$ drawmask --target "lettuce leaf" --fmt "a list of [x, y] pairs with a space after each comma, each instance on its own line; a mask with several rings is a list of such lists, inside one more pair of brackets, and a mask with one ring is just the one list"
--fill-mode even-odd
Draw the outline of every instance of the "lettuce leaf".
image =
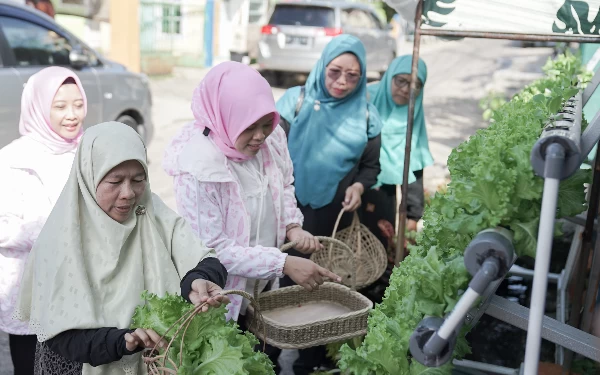
[[[189, 325], [184, 338], [182, 366], [178, 370], [178, 375], [253, 375], [274, 374], [273, 365], [265, 353], [254, 351], [254, 347], [259, 341], [249, 332], [242, 333], [235, 322], [227, 322], [225, 318], [226, 308], [222, 306], [218, 308], [210, 308], [207, 312], [196, 315]], [[144, 291], [141, 296], [145, 303], [137, 306], [132, 321], [131, 328], [141, 328], [152, 329], [161, 335], [167, 334], [165, 340], [170, 341], [178, 328], [166, 332], [172, 325], [187, 312], [194, 308], [180, 296], [168, 293], [163, 297]], [[180, 332], [174, 341], [169, 352], [169, 357], [178, 365], [181, 349], [181, 336], [184, 332]]]

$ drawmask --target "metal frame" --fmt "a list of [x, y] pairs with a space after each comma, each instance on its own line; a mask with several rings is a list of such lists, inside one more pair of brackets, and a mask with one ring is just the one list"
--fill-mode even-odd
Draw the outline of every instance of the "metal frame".
[[[596, 222], [600, 196], [600, 157], [596, 157], [594, 179], [588, 214], [584, 224], [584, 229], [577, 228], [565, 269], [559, 275], [549, 274], [548, 281], [557, 281], [558, 294], [557, 299], [558, 321], [544, 316], [541, 336], [557, 344], [556, 361], [569, 367], [572, 352], [568, 352], [566, 359], [563, 347], [596, 360], [600, 362], [600, 339], [575, 328], [579, 326], [579, 314], [571, 314], [570, 326], [566, 324], [567, 316], [567, 290], [572, 274], [582, 274], [592, 246], [592, 235], [597, 226]], [[421, 35], [428, 35], [441, 37], [480, 38], [528, 41], [544, 41], [600, 43], [600, 37], [581, 35], [548, 35], [462, 31], [422, 28], [423, 0], [420, 0], [416, 8], [413, 52], [404, 164], [403, 181], [408, 180], [416, 98], [416, 84]], [[464, 323], [473, 327], [484, 312], [523, 329], [527, 329], [528, 313], [529, 309], [493, 295], [501, 281], [492, 284], [486, 291], [483, 304], [469, 313]], [[396, 267], [405, 257], [404, 245], [407, 211], [407, 183], [401, 185], [401, 198], [395, 258]], [[578, 281], [574, 295], [573, 311], [579, 311], [585, 281]], [[600, 82], [600, 75], [593, 79], [583, 95], [584, 105]], [[531, 277], [533, 271], [514, 267], [513, 273]], [[600, 237], [597, 241], [599, 252], [595, 252], [594, 263], [600, 264]], [[457, 366], [474, 366], [472, 361], [456, 361]], [[475, 366], [481, 369], [481, 365], [493, 373], [492, 365], [478, 364]], [[591, 298], [586, 298], [585, 311], [589, 310]], [[600, 271], [593, 276], [600, 279]], [[502, 374], [511, 374], [516, 372], [506, 372], [498, 372]]]

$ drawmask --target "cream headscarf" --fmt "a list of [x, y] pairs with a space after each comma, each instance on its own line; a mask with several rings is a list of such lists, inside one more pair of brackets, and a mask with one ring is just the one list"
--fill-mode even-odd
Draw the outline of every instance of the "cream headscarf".
[[[180, 278], [207, 256], [215, 256], [213, 251], [206, 248], [188, 227], [184, 220], [167, 207], [159, 198], [151, 193], [149, 182], [135, 212], [122, 224], [109, 217], [98, 205], [95, 198], [97, 185], [110, 170], [124, 161], [137, 159], [147, 172], [146, 149], [141, 139], [133, 129], [120, 123], [110, 122], [91, 127], [85, 132], [76, 155], [69, 179], [34, 246], [29, 257], [22, 283], [20, 296], [15, 314], [19, 320], [30, 320], [30, 329], [43, 342], [67, 330], [109, 327], [128, 328], [136, 305], [141, 304], [140, 293], [146, 289], [159, 295], [169, 292], [180, 292]], [[139, 352], [114, 363], [94, 368], [86, 364], [82, 374], [136, 374], [144, 372]]]

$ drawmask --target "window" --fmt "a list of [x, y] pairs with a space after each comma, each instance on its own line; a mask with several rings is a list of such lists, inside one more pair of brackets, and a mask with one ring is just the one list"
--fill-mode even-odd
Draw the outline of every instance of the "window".
[[67, 39], [52, 31], [35, 24], [22, 20], [0, 16], [0, 26], [14, 55], [17, 66], [38, 66], [59, 65], [66, 66], [70, 65], [69, 55], [71, 50], [71, 46]]
[[166, 4], [162, 6], [162, 33], [167, 34], [181, 34], [181, 5], [174, 5]]
[[335, 27], [335, 21], [334, 10], [331, 8], [315, 6], [282, 5], [280, 4], [275, 7], [273, 14], [269, 23], [275, 25], [292, 25], [301, 26], [324, 27]]

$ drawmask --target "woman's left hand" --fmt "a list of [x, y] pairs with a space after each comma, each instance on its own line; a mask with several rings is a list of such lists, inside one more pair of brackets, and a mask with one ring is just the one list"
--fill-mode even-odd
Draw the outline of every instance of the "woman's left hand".
[[287, 232], [287, 237], [291, 242], [295, 242], [296, 244], [294, 248], [303, 254], [311, 254], [315, 251], [323, 248], [323, 246], [313, 235], [299, 227], [294, 227]]
[[342, 203], [345, 211], [349, 212], [353, 212], [360, 207], [362, 202], [361, 197], [364, 192], [364, 186], [360, 183], [357, 182], [347, 188], [344, 201]]
[[189, 295], [189, 300], [196, 306], [204, 303], [208, 303], [202, 308], [202, 312], [208, 311], [209, 306], [217, 307], [223, 304], [228, 304], [230, 301], [227, 296], [221, 295], [222, 290], [223, 289], [216, 284], [207, 280], [201, 279], [197, 279], [192, 282], [192, 290]]

